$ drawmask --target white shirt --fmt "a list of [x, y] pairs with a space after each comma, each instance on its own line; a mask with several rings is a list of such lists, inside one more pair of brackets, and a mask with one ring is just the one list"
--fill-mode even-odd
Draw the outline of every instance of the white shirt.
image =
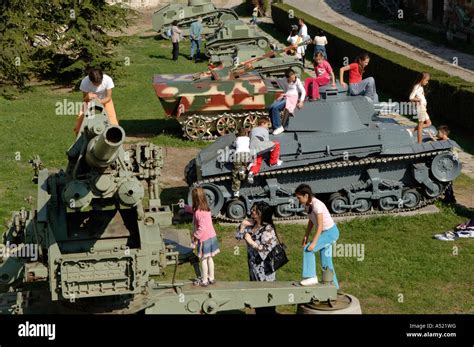
[[319, 45], [324, 46], [324, 45], [328, 44], [328, 42], [326, 36], [315, 36], [314, 40], [314, 44], [317, 45]]
[[97, 94], [98, 98], [103, 100], [106, 96], [106, 90], [114, 88], [114, 84], [112, 79], [109, 75], [103, 74], [103, 78], [102, 82], [99, 86], [95, 86], [90, 80], [88, 76], [84, 78], [81, 82], [80, 86], [80, 90], [87, 93], [92, 93]]
[[420, 100], [422, 106], [426, 106], [427, 105], [427, 101], [424, 94], [424, 89], [420, 84], [416, 84], [418, 85], [415, 85], [409, 97], [410, 101], [411, 100], [416, 97], [418, 97]]
[[300, 28], [298, 35], [304, 40], [306, 37], [307, 39], [308, 34], [308, 30], [306, 24], [303, 24]]
[[250, 138], [247, 136], [240, 136], [236, 138], [235, 143], [236, 150], [235, 153], [251, 152], [250, 151]]
[[[304, 41], [297, 35], [293, 36], [289, 36], [287, 39], [287, 40], [290, 44], [291, 45], [297, 45], [302, 43]], [[299, 58], [301, 58], [305, 51], [304, 46], [298, 46], [296, 52], [297, 52], [296, 56]]]
[[289, 84], [287, 80], [288, 79], [284, 78], [279, 80], [281, 81], [281, 82], [285, 91], [285, 95], [296, 95], [296, 96], [300, 95], [299, 97], [299, 101], [304, 101], [304, 100], [306, 96], [306, 92], [304, 87], [300, 79], [298, 77], [295, 82]]

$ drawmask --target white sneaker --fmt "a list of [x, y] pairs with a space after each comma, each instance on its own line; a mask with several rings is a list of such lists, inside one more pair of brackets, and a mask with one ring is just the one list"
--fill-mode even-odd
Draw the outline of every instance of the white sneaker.
[[239, 191], [235, 191], [237, 192], [234, 192], [233, 196], [236, 198], [238, 198], [240, 196]]
[[282, 160], [278, 160], [276, 164], [270, 166], [273, 167], [278, 167], [282, 165], [283, 161]]
[[248, 183], [253, 184], [254, 182], [254, 174], [251, 172], [250, 171], [247, 177], [247, 179]]
[[284, 132], [284, 129], [281, 125], [280, 127], [276, 129], [273, 131], [273, 135], [278, 135]]
[[318, 280], [317, 277], [311, 277], [313, 278], [308, 278], [301, 281], [300, 284], [300, 285], [305, 286], [312, 286], [318, 284]]

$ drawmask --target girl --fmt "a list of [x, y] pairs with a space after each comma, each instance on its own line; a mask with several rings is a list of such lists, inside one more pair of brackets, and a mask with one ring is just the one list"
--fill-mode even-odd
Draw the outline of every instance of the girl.
[[418, 123], [417, 127], [415, 129], [417, 132], [417, 137], [418, 143], [422, 143], [422, 134], [423, 128], [431, 126], [431, 122], [427, 110], [427, 101], [424, 94], [424, 89], [423, 87], [427, 85], [430, 79], [430, 74], [426, 72], [421, 72], [418, 76], [414, 83], [409, 99], [416, 104]]
[[322, 30], [318, 30], [318, 35], [315, 36], [313, 43], [315, 46], [313, 59], [315, 58], [318, 51], [323, 53], [325, 59], [327, 59], [327, 54], [325, 46], [328, 44], [327, 38]]
[[370, 57], [368, 53], [363, 52], [356, 58], [355, 62], [344, 67], [340, 68], [340, 79], [341, 85], [345, 88], [347, 88], [347, 85], [344, 81], [344, 72], [349, 70], [349, 88], [350, 94], [354, 96], [361, 95], [369, 97], [374, 103], [378, 103], [378, 96], [376, 90], [375, 81], [373, 77], [370, 77], [362, 80], [362, 76], [364, 73], [366, 68], [370, 61]]
[[172, 24], [171, 32], [172, 34], [171, 38], [173, 47], [172, 53], [173, 61], [174, 61], [178, 60], [179, 52], [179, 41], [181, 40], [182, 30], [179, 29], [178, 25], [178, 21], [174, 20]]
[[[292, 30], [287, 40], [292, 46], [296, 46], [302, 43], [302, 39], [298, 34], [298, 29], [292, 29]], [[304, 48], [303, 46], [299, 46], [294, 49], [290, 50], [290, 54], [295, 56], [301, 61], [302, 61], [304, 52]]]
[[[277, 244], [277, 240], [276, 233], [272, 218], [273, 214], [272, 208], [265, 202], [256, 202], [251, 209], [251, 220], [244, 220], [238, 228], [236, 235], [236, 239], [240, 240], [244, 239], [247, 244], [248, 260], [248, 264], [250, 281], [276, 281], [275, 273], [265, 273], [265, 261], [268, 255]], [[257, 314], [275, 314], [275, 307], [264, 307], [255, 309]]]
[[[325, 60], [322, 52], [318, 51], [316, 54], [313, 62], [316, 76], [315, 78], [306, 78], [305, 83], [305, 90], [310, 100], [316, 100], [320, 99], [320, 95], [319, 88], [321, 86], [327, 85], [332, 78], [332, 86], [336, 88], [335, 77], [331, 65]], [[313, 87], [310, 90], [310, 85]]]
[[202, 286], [207, 286], [215, 283], [214, 268], [214, 264], [213, 257], [220, 252], [216, 235], [212, 222], [212, 218], [204, 190], [200, 187], [197, 187], [192, 190], [192, 207], [185, 205], [185, 212], [193, 214], [193, 223], [194, 227], [193, 236], [193, 245], [197, 245], [197, 254], [201, 261], [202, 272], [202, 277], [194, 282], [195, 285]]
[[[295, 193], [297, 199], [306, 209], [309, 219], [305, 235], [302, 242], [303, 250], [303, 279], [300, 284], [304, 286], [310, 286], [318, 283], [316, 272], [316, 264], [315, 253], [320, 251], [321, 267], [332, 271], [334, 285], [339, 288], [338, 282], [332, 260], [332, 244], [339, 239], [339, 231], [324, 203], [314, 197], [310, 185], [302, 184], [296, 188]], [[316, 228], [316, 232], [310, 243], [309, 236], [314, 225]]]

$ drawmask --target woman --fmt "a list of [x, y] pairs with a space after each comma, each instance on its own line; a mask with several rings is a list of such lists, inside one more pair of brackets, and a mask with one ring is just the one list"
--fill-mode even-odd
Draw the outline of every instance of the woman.
[[347, 88], [347, 85], [344, 81], [344, 72], [349, 70], [349, 88], [350, 94], [354, 96], [361, 95], [365, 96], [371, 99], [374, 103], [378, 103], [378, 96], [376, 90], [375, 81], [373, 77], [362, 79], [365, 69], [368, 65], [370, 61], [370, 57], [368, 53], [363, 52], [356, 58], [355, 62], [344, 67], [340, 68], [340, 79], [341, 85], [345, 88]]
[[[332, 260], [332, 245], [339, 237], [339, 231], [330, 214], [323, 202], [314, 197], [313, 193], [310, 187], [306, 184], [302, 184], [296, 188], [295, 193], [296, 197], [301, 205], [305, 206], [309, 219], [305, 235], [302, 242], [303, 250], [303, 280], [299, 283], [304, 286], [310, 286], [318, 283], [316, 272], [316, 262], [315, 253], [320, 251], [321, 267], [325, 270], [330, 270], [333, 274], [333, 282], [337, 289], [339, 286]], [[310, 243], [309, 236], [314, 226], [316, 226], [316, 232]]]
[[178, 21], [174, 20], [172, 24], [171, 33], [172, 34], [171, 38], [173, 47], [172, 52], [173, 61], [174, 61], [178, 60], [179, 52], [179, 41], [181, 40], [182, 30], [179, 29], [178, 25]]
[[[250, 281], [275, 281], [276, 277], [275, 272], [271, 273], [265, 272], [265, 265], [269, 260], [268, 255], [278, 243], [272, 218], [273, 214], [272, 208], [266, 202], [258, 202], [253, 205], [251, 209], [251, 219], [247, 219], [241, 222], [236, 234], [236, 238], [240, 240], [244, 239], [247, 243], [248, 261], [249, 273]], [[264, 308], [256, 309], [257, 313], [275, 313], [275, 307]]]
[[302, 39], [298, 34], [298, 29], [296, 28], [291, 30], [290, 34], [287, 39], [287, 42], [289, 42], [291, 46], [295, 46], [295, 48], [290, 50], [289, 53], [291, 55], [295, 55], [301, 62], [303, 59], [304, 51], [304, 47], [302, 46], [297, 46], [302, 43]]
[[327, 38], [322, 30], [319, 30], [313, 41], [313, 43], [315, 46], [313, 60], [316, 55], [318, 51], [323, 53], [324, 57], [324, 59], [327, 59], [326, 45], [328, 44]]

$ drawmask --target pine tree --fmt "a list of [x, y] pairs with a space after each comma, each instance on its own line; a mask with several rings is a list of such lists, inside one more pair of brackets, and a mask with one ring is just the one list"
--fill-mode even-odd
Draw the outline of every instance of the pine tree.
[[22, 90], [31, 78], [50, 79], [61, 84], [77, 84], [88, 68], [92, 66], [98, 66], [110, 73], [117, 70], [122, 63], [116, 56], [115, 47], [123, 41], [122, 37], [110, 34], [120, 32], [129, 25], [134, 11], [116, 4], [112, 5], [108, 4], [103, 0], [1, 0], [0, 5], [0, 82], [13, 84]]

